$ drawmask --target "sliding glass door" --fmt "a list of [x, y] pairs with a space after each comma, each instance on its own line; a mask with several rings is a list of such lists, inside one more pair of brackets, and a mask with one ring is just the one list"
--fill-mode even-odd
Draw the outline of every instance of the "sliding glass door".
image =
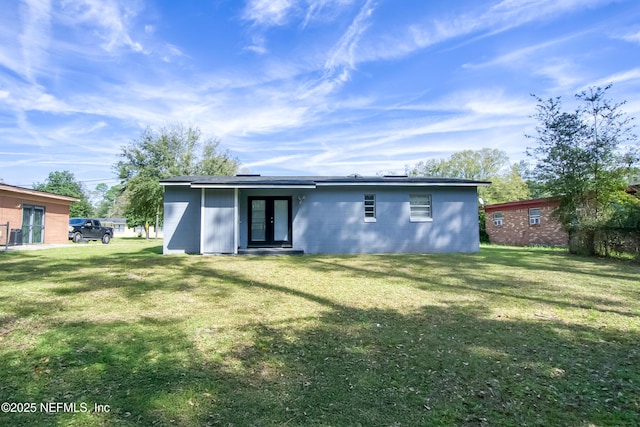
[[44, 220], [45, 208], [40, 206], [23, 205], [22, 230], [22, 244], [36, 244], [44, 242]]

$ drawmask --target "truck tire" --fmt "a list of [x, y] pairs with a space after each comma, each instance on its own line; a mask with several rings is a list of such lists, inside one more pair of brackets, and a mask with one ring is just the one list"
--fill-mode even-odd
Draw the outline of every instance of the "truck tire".
[[103, 244], [108, 244], [110, 242], [111, 236], [108, 234], [104, 234], [101, 240]]
[[83, 241], [83, 237], [81, 233], [80, 232], [76, 232], [73, 236], [73, 241], [74, 243], [78, 243]]

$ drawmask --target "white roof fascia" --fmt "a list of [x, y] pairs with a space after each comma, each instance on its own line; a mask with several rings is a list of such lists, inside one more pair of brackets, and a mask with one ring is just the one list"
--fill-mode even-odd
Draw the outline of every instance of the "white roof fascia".
[[312, 189], [316, 188], [316, 184], [304, 184], [296, 185], [286, 184], [282, 185], [274, 184], [265, 185], [245, 184], [192, 184], [190, 188], [206, 188], [229, 189], [294, 189]]
[[328, 183], [318, 182], [316, 186], [395, 186], [411, 186], [422, 187], [445, 186], [451, 187], [452, 186], [472, 187], [485, 186], [489, 186], [489, 183], [455, 183], [439, 182], [435, 183], [417, 182], [364, 182], [360, 183], [356, 182], [332, 182]]
[[190, 186], [191, 184], [191, 182], [160, 182], [159, 184], [162, 186]]

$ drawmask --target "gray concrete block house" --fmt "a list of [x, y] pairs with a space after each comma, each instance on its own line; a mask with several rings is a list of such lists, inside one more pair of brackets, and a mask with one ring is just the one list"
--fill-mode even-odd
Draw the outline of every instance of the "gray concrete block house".
[[163, 253], [168, 254], [188, 253], [199, 254], [233, 254], [280, 250], [287, 250], [310, 254], [406, 253], [474, 252], [479, 250], [477, 187], [490, 183], [463, 179], [386, 176], [367, 177], [356, 175], [346, 177], [237, 175], [233, 176], [182, 176], [161, 180], [164, 190], [164, 226]]

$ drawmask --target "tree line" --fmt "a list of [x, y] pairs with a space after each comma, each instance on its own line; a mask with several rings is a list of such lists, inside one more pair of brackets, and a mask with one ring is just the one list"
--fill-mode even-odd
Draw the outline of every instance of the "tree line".
[[[544, 197], [559, 197], [562, 203], [554, 214], [569, 233], [583, 233], [589, 242], [597, 228], [606, 225], [640, 229], [640, 200], [624, 192], [630, 183], [640, 182], [639, 151], [633, 121], [623, 110], [624, 102], [615, 102], [606, 97], [610, 86], [590, 88], [575, 95], [576, 107], [566, 110], [561, 97], [545, 99], [532, 95], [536, 101], [536, 112], [532, 117], [536, 122], [535, 133], [527, 136], [534, 144], [525, 152], [533, 162], [512, 163], [506, 152], [493, 148], [457, 152], [446, 158], [432, 159], [405, 166], [406, 175], [472, 179], [492, 182], [492, 186], [479, 188], [480, 203], [490, 204]], [[183, 175], [235, 175], [241, 162], [221, 147], [218, 139], [204, 137], [199, 128], [176, 123], [164, 126], [156, 130], [148, 128], [127, 145], [122, 147], [119, 161], [112, 167], [121, 184], [110, 187], [99, 183], [93, 195], [97, 202], [89, 203], [90, 195], [69, 171], [51, 172], [45, 182], [34, 184], [35, 189], [76, 197], [82, 200], [71, 205], [70, 216], [125, 216], [129, 225], [140, 225], [162, 219], [163, 190], [158, 181], [169, 177]]]
[[[597, 235], [610, 235], [599, 239], [601, 246], [611, 245], [606, 239], [620, 241], [630, 234], [637, 234], [636, 241], [640, 245], [640, 199], [627, 192], [630, 184], [640, 184], [638, 139], [634, 132], [633, 118], [623, 111], [624, 102], [614, 102], [606, 96], [611, 85], [590, 88], [575, 95], [575, 106], [571, 109], [565, 108], [561, 97], [546, 99], [533, 95], [537, 103], [535, 113], [532, 117], [537, 123], [534, 134], [526, 136], [535, 143], [525, 152], [533, 162], [511, 163], [505, 152], [496, 149], [464, 150], [444, 159], [432, 159], [406, 168], [407, 175], [450, 177], [491, 181], [493, 185], [479, 189], [480, 202], [490, 204], [544, 197], [559, 197], [560, 205], [553, 214], [570, 236], [570, 250], [590, 254], [599, 252]], [[484, 225], [481, 211], [480, 226]]]
[[[70, 217], [125, 217], [129, 226], [138, 226], [156, 222], [163, 223], [163, 190], [159, 183], [162, 179], [182, 175], [235, 175], [241, 164], [228, 150], [221, 149], [219, 139], [204, 137], [199, 128], [178, 123], [173, 123], [156, 129], [148, 128], [143, 131], [140, 136], [121, 148], [119, 155], [121, 159], [113, 165], [113, 171], [121, 183], [110, 187], [103, 183], [97, 185], [94, 192], [87, 191], [85, 186], [69, 171], [52, 171], [44, 182], [34, 184], [33, 189], [80, 198], [79, 202], [73, 203], [70, 208]], [[91, 198], [95, 199], [94, 204], [90, 203]]]

